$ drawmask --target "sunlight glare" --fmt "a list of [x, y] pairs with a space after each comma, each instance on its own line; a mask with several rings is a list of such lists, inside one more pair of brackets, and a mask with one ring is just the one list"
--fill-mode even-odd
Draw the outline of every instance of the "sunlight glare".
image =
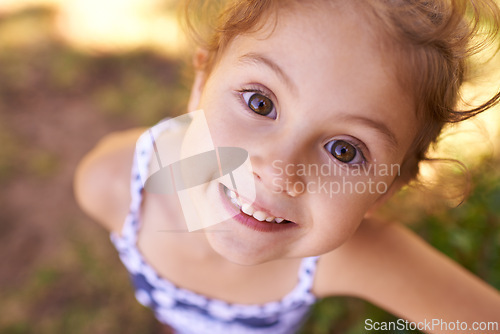
[[94, 0], [1, 0], [0, 5], [0, 12], [11, 13], [32, 7], [44, 7], [52, 9], [56, 12], [56, 30], [58, 35], [69, 44], [83, 51], [92, 52], [116, 53], [125, 52], [139, 48], [149, 48], [167, 55], [176, 56], [183, 52], [186, 44], [178, 25], [175, 10], [165, 10], [166, 5], [176, 3], [171, 0], [108, 0], [104, 1]]

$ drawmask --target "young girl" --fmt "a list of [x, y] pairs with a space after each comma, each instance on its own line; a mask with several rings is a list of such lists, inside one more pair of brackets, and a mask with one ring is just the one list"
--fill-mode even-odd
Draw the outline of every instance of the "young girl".
[[[194, 209], [199, 216], [212, 222], [189, 233], [181, 201], [173, 194], [160, 194], [144, 190], [144, 169], [152, 176], [162, 157], [190, 156], [180, 151], [206, 152], [210, 147], [198, 128], [180, 122], [146, 134], [135, 144], [144, 129], [127, 131], [106, 138], [82, 161], [76, 176], [76, 195], [82, 208], [111, 231], [113, 240], [133, 281], [138, 301], [152, 308], [158, 319], [178, 333], [293, 333], [299, 328], [311, 305], [319, 298], [342, 295], [361, 297], [404, 319], [415, 322], [422, 331], [432, 333], [468, 332], [500, 332], [500, 294], [429, 246], [403, 226], [371, 219], [371, 213], [418, 174], [418, 165], [446, 123], [461, 121], [493, 106], [500, 98], [499, 93], [480, 107], [458, 112], [459, 90], [470, 74], [469, 58], [478, 48], [477, 37], [494, 35], [498, 29], [500, 13], [493, 1], [338, 1], [248, 0], [224, 2], [211, 31], [205, 30], [197, 36], [204, 39], [194, 58], [196, 73], [188, 111], [202, 110], [215, 148], [234, 147], [246, 151], [251, 166], [238, 175], [236, 183], [223, 178], [195, 187]], [[197, 3], [187, 9], [206, 9]], [[377, 329], [376, 324], [367, 324], [366, 330]], [[226, 213], [231, 218], [216, 221]]]

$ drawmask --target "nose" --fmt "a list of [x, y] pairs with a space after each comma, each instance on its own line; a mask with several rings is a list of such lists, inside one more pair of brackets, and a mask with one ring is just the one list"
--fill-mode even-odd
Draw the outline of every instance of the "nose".
[[300, 165], [305, 166], [304, 162], [301, 158], [300, 151], [297, 146], [291, 147], [287, 147], [279, 144], [279, 142], [273, 142], [272, 146], [268, 144], [250, 152], [250, 160], [252, 165], [253, 173], [257, 183], [259, 183], [272, 193], [279, 194], [283, 194], [292, 197], [297, 197], [303, 193], [305, 188], [304, 180], [304, 176], [297, 172]]

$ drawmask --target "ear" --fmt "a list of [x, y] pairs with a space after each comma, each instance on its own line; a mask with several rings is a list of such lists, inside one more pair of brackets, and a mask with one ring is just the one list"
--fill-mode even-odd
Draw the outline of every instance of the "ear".
[[188, 111], [190, 112], [199, 109], [198, 107], [199, 105], [206, 80], [206, 76], [205, 65], [207, 61], [208, 57], [208, 52], [203, 49], [198, 49], [195, 53], [193, 57], [193, 65], [195, 69], [195, 76], [188, 105]]

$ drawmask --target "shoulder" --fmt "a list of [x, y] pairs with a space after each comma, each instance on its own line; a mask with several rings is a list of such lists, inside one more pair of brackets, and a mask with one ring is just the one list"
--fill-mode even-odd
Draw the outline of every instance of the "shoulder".
[[376, 277], [382, 277], [387, 271], [380, 272], [384, 266], [388, 267], [395, 264], [393, 256], [407, 237], [407, 229], [396, 223], [387, 223], [374, 220], [364, 220], [353, 236], [343, 245], [337, 249], [321, 256], [318, 266], [318, 274], [315, 285], [317, 290], [318, 295], [322, 297], [330, 295], [346, 295], [359, 296], [364, 294], [363, 288], [367, 286], [366, 281], [366, 275], [378, 273]]
[[403, 225], [370, 220], [363, 222], [360, 228], [349, 241], [338, 249], [327, 254], [320, 259], [315, 287], [319, 296], [340, 295], [350, 295], [370, 301], [392, 313], [413, 321], [434, 318], [449, 320], [478, 321], [495, 319], [495, 312], [500, 308], [500, 293], [435, 249]]
[[76, 200], [84, 212], [111, 231], [119, 232], [127, 213], [130, 202], [130, 186], [131, 169], [136, 141], [145, 129], [140, 128], [113, 133], [105, 137], [82, 159], [77, 168], [74, 179], [74, 188]]

